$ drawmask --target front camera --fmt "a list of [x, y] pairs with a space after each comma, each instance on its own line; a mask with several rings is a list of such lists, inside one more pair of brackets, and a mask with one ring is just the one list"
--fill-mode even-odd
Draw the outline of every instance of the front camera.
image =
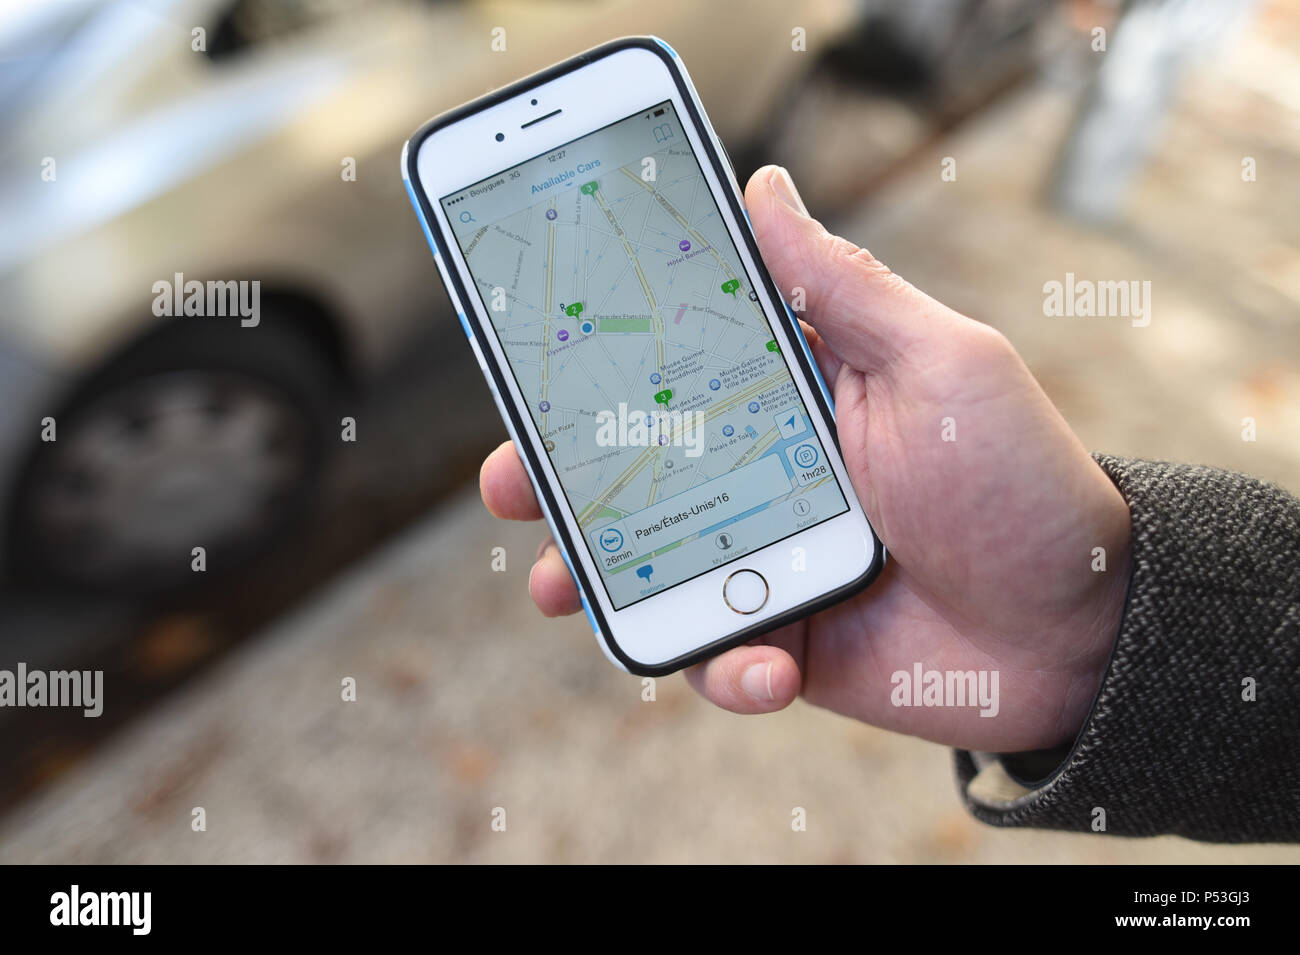
[[505, 133], [498, 132], [495, 137], [496, 141], [500, 142], [504, 141], [505, 137]]

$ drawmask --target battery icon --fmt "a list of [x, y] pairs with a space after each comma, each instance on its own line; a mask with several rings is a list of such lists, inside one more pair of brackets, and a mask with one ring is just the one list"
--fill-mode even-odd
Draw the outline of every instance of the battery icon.
[[658, 117], [663, 115], [665, 111], [663, 108], [661, 108], [653, 112], [653, 117]]

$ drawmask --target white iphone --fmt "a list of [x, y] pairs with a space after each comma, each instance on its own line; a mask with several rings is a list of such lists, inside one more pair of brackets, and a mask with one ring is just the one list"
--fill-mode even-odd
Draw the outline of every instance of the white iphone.
[[637, 675], [666, 675], [862, 590], [879, 572], [886, 556], [848, 480], [837, 443], [831, 401], [799, 326], [762, 264], [733, 172], [680, 58], [657, 37], [615, 40], [436, 118], [421, 128], [403, 148], [402, 171], [441, 276], [580, 593], [597, 640], [614, 664]]

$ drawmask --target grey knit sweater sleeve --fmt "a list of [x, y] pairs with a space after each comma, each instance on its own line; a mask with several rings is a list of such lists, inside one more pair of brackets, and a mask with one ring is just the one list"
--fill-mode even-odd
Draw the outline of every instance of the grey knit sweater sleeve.
[[1146, 836], [1169, 833], [1214, 842], [1300, 841], [1300, 502], [1276, 486], [1239, 474], [1209, 468], [1094, 456], [1129, 504], [1132, 522], [1132, 576], [1116, 646], [1092, 709], [1074, 743], [1055, 752], [997, 755], [958, 751], [957, 772], [965, 802], [986, 823]]

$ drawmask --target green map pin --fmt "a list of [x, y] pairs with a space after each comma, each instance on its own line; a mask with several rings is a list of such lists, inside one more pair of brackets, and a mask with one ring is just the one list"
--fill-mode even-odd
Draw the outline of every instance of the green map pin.
[[591, 181], [581, 185], [580, 190], [583, 194], [589, 195], [594, 195], [598, 188], [598, 183], [595, 181]]
[[577, 317], [583, 310], [583, 306], [581, 302], [576, 302], [565, 307], [565, 314], [571, 317]]
[[774, 340], [770, 340], [766, 343], [766, 347], [769, 352], [778, 352], [779, 348], [777, 342]]
[[730, 279], [722, 283], [721, 290], [725, 293], [735, 295], [740, 285], [739, 279]]
[[656, 403], [667, 405], [668, 401], [672, 399], [673, 393], [671, 389], [666, 389], [655, 394], [654, 399]]

